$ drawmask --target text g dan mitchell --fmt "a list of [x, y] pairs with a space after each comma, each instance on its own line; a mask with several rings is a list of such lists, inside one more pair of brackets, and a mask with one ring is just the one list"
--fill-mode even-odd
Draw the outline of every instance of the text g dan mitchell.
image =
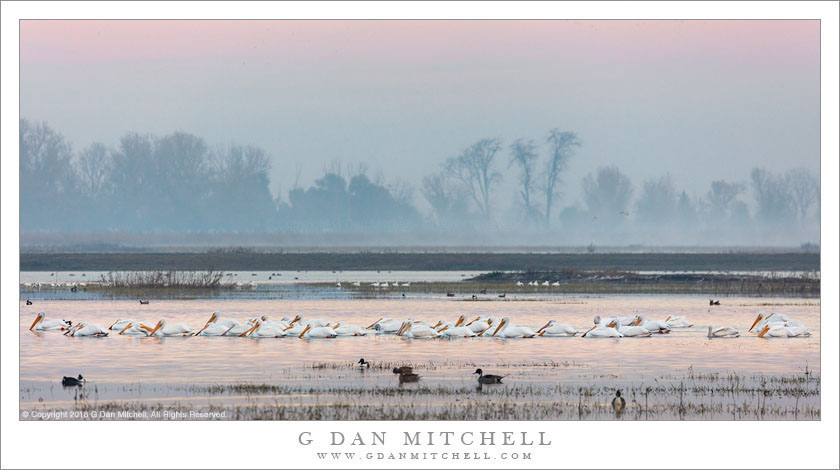
[[354, 446], [381, 446], [392, 445], [415, 446], [448, 446], [452, 445], [475, 446], [551, 446], [551, 441], [545, 432], [482, 432], [402, 432], [396, 437], [396, 441], [392, 441], [393, 436], [389, 436], [387, 432], [344, 433], [335, 431], [329, 432], [319, 438], [306, 431], [298, 434], [298, 442], [302, 445], [320, 445], [327, 444], [333, 446], [349, 445]]

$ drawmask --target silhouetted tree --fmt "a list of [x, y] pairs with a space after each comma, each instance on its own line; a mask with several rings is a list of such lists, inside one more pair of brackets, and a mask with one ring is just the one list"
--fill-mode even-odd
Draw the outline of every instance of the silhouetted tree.
[[642, 193], [637, 203], [637, 220], [644, 224], [660, 226], [674, 222], [677, 211], [677, 197], [670, 174], [667, 174], [657, 179], [649, 179], [644, 182], [642, 186]]
[[625, 216], [633, 193], [633, 186], [628, 177], [622, 173], [614, 166], [600, 167], [595, 174], [590, 173], [583, 180], [584, 201], [591, 215], [605, 222], [614, 222], [622, 220]]
[[549, 145], [549, 154], [545, 169], [545, 182], [544, 186], [546, 199], [545, 206], [545, 223], [548, 228], [550, 224], [551, 210], [553, 201], [559, 194], [560, 173], [567, 167], [568, 161], [574, 153], [574, 148], [581, 145], [575, 132], [565, 132], [558, 129], [552, 129], [549, 133], [546, 141]]
[[520, 182], [521, 188], [519, 192], [525, 213], [523, 220], [533, 222], [542, 218], [542, 215], [532, 200], [532, 192], [535, 181], [534, 166], [538, 158], [536, 151], [536, 146], [532, 139], [526, 142], [522, 139], [518, 139], [510, 145], [510, 157], [508, 167], [516, 165], [520, 168]]
[[468, 148], [459, 156], [448, 159], [445, 165], [446, 170], [462, 182], [475, 203], [480, 214], [486, 219], [490, 214], [490, 196], [493, 184], [502, 180], [502, 175], [493, 169], [493, 164], [496, 154], [502, 148], [499, 139], [482, 139]]
[[795, 208], [794, 201], [788, 186], [788, 182], [783, 176], [776, 176], [764, 169], [754, 168], [751, 173], [751, 184], [757, 205], [756, 216], [757, 221], [769, 226], [785, 226], [790, 224], [794, 219]]
[[789, 171], [787, 175], [789, 186], [793, 200], [799, 219], [803, 222], [807, 220], [811, 207], [819, 202], [820, 188], [820, 179], [804, 168], [798, 168]]

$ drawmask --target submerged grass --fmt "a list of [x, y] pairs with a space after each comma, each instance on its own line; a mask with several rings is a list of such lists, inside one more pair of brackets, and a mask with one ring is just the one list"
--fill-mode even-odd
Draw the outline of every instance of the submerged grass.
[[[345, 385], [316, 380], [305, 384], [247, 383], [179, 386], [170, 389], [186, 394], [185, 398], [155, 403], [133, 400], [100, 402], [94, 390], [82, 391], [74, 397], [72, 411], [95, 412], [101, 417], [121, 412], [152, 411], [189, 413], [225, 412], [224, 419], [247, 420], [632, 420], [819, 420], [821, 415], [820, 401], [821, 377], [807, 369], [802, 373], [778, 375], [726, 373], [697, 373], [690, 368], [685, 375], [666, 375], [642, 381], [623, 381], [611, 375], [588, 374], [571, 380], [553, 380], [493, 385], [443, 384], [423, 384], [399, 385], [396, 379], [366, 386], [358, 383]], [[311, 363], [311, 369], [349, 371], [356, 365], [341, 363]], [[472, 364], [451, 362], [445, 364], [425, 363], [402, 364], [429, 370], [444, 367], [472, 367]], [[617, 388], [628, 403], [622, 413], [615, 413], [610, 404]], [[561, 365], [554, 363], [528, 365], [548, 370]], [[50, 411], [49, 405], [32, 403], [32, 410]], [[131, 390], [138, 396], [143, 396], [143, 384]], [[394, 364], [382, 363], [378, 369], [386, 369]], [[138, 419], [135, 414], [125, 419]]]

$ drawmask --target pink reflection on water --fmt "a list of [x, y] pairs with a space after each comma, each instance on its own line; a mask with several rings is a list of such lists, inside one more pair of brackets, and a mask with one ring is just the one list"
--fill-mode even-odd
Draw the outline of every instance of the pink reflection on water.
[[[546, 301], [512, 301], [470, 302], [441, 299], [375, 300], [203, 300], [156, 301], [142, 306], [135, 301], [39, 301], [35, 307], [20, 306], [20, 380], [56, 381], [63, 375], [81, 374], [100, 382], [203, 383], [307, 381], [300, 373], [301, 366], [323, 362], [352, 362], [363, 356], [371, 361], [460, 364], [466, 375], [473, 371], [464, 363], [491, 365], [494, 369], [527, 370], [518, 364], [554, 362], [571, 364], [568, 374], [613, 374], [630, 381], [673, 373], [684, 373], [690, 367], [699, 372], [798, 373], [807, 369], [820, 373], [819, 299], [783, 299], [723, 298], [721, 307], [708, 307], [708, 298], [688, 296], [628, 296], [584, 297], [558, 296]], [[117, 318], [133, 318], [151, 322], [164, 318], [200, 328], [213, 311], [242, 320], [263, 314], [277, 319], [300, 312], [306, 318], [341, 320], [366, 326], [381, 317], [422, 319], [434, 323], [440, 318], [453, 319], [463, 312], [469, 319], [479, 315], [509, 316], [513, 322], [537, 328], [550, 319], [572, 324], [582, 331], [590, 326], [594, 315], [641, 313], [651, 318], [664, 318], [669, 315], [687, 316], [696, 326], [649, 338], [600, 339], [550, 338], [504, 340], [485, 338], [449, 340], [407, 340], [390, 336], [353, 337], [324, 340], [223, 338], [205, 337], [179, 338], [137, 338], [114, 336], [103, 338], [67, 338], [59, 332], [33, 333], [27, 330], [36, 311], [45, 311], [48, 318], [83, 320], [108, 326]], [[761, 340], [746, 332], [759, 310], [781, 312], [806, 324], [813, 335], [809, 338]], [[705, 325], [734, 325], [742, 331], [742, 338], [707, 340]], [[448, 381], [457, 370], [437, 378]]]

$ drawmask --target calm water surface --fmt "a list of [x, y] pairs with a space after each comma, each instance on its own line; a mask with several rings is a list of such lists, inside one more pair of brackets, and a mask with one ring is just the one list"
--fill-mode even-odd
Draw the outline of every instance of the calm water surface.
[[[33, 306], [20, 305], [20, 379], [26, 381], [54, 381], [62, 376], [81, 373], [91, 380], [114, 382], [172, 383], [269, 382], [283, 376], [289, 368], [320, 362], [349, 362], [364, 357], [371, 361], [456, 362], [483, 364], [571, 363], [577, 366], [569, 369], [631, 377], [685, 371], [689, 366], [698, 371], [733, 371], [741, 373], [796, 373], [806, 368], [819, 373], [820, 335], [819, 300], [807, 299], [726, 298], [720, 307], [708, 307], [708, 299], [691, 296], [622, 296], [588, 297], [558, 296], [550, 300], [528, 301], [521, 295], [520, 300], [475, 302], [439, 299], [317, 300], [266, 301], [262, 300], [160, 300], [144, 306], [135, 301], [61, 301], [39, 300]], [[509, 316], [514, 324], [528, 325], [535, 329], [552, 319], [571, 324], [581, 330], [588, 329], [594, 315], [643, 313], [652, 319], [681, 314], [696, 324], [694, 328], [674, 329], [671, 334], [642, 338], [603, 339], [565, 338], [504, 339], [486, 338], [411, 340], [389, 336], [379, 336], [302, 340], [296, 338], [264, 339], [218, 337], [137, 338], [113, 335], [105, 338], [67, 337], [58, 332], [31, 333], [28, 329], [37, 311], [46, 311], [47, 317], [97, 323], [107, 327], [119, 317], [155, 322], [160, 318], [201, 328], [213, 310], [241, 320], [263, 314], [277, 319], [300, 312], [306, 318], [340, 320], [366, 326], [383, 317], [421, 319], [433, 323], [440, 319], [454, 319], [463, 312], [469, 319], [479, 315]], [[747, 330], [761, 310], [783, 313], [808, 325], [812, 337], [761, 340]], [[704, 325], [734, 325], [742, 331], [741, 338], [708, 340]]]

